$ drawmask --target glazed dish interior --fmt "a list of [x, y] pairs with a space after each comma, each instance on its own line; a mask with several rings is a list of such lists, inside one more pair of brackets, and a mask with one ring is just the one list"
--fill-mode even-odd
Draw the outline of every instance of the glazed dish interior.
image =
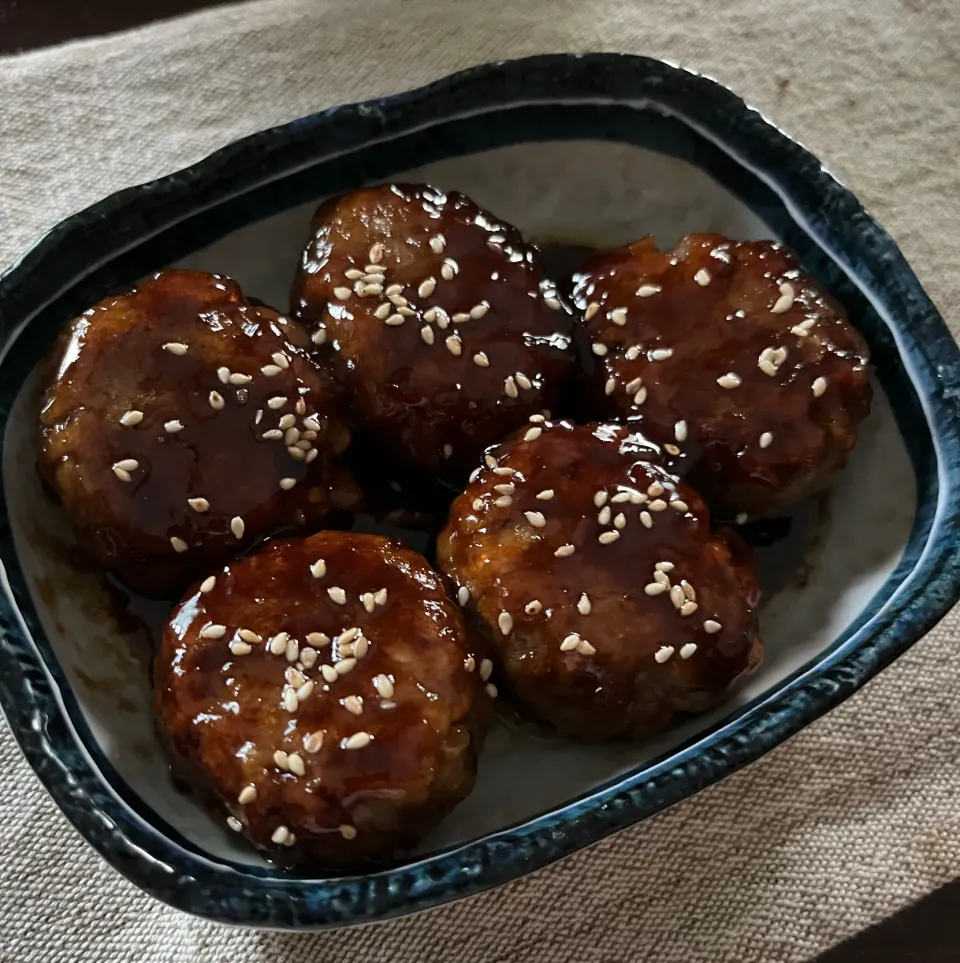
[[[416, 853], [425, 854], [483, 836], [572, 803], [627, 772], [662, 764], [723, 726], [845, 638], [884, 602], [916, 521], [916, 485], [910, 457], [883, 389], [874, 381], [872, 408], [846, 464], [826, 492], [751, 527], [751, 539], [765, 599], [757, 617], [765, 651], [761, 667], [724, 703], [643, 740], [581, 745], [503, 714], [493, 723], [482, 752], [475, 789], [419, 843]], [[170, 780], [168, 760], [154, 730], [149, 662], [171, 606], [136, 595], [125, 595], [82, 555], [75, 532], [34, 471], [38, 456], [35, 428], [41, 381], [35, 373], [22, 388], [8, 428], [2, 475], [20, 561], [42, 623], [71, 690], [63, 696], [80, 738], [107, 779], [149, 821], [161, 821], [195, 850], [244, 864], [264, 864], [261, 856], [227, 831]], [[612, 248], [651, 234], [663, 251], [691, 232], [716, 232], [741, 241], [779, 239], [780, 228], [694, 165], [639, 147], [601, 141], [554, 141], [518, 145], [445, 160], [396, 174], [391, 180], [435, 185], [464, 194], [518, 228], [526, 239], [563, 258], [571, 251]], [[170, 266], [217, 273], [237, 280], [246, 295], [268, 305], [285, 306], [311, 218], [321, 197], [231, 232]], [[428, 548], [424, 533], [360, 515], [353, 529], [399, 537], [420, 552]]]

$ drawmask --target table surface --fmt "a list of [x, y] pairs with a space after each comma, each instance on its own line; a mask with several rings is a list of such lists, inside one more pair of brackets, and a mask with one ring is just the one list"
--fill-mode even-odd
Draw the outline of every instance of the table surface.
[[[140, 0], [136, 4], [125, 0], [94, 0], [90, 3], [72, 0], [0, 0], [0, 55], [18, 52], [77, 38], [99, 35], [202, 8], [220, 5], [228, 0]], [[945, 886], [885, 921], [827, 952], [811, 963], [947, 963], [960, 960], [960, 928], [954, 922], [960, 912], [960, 884], [960, 880]]]

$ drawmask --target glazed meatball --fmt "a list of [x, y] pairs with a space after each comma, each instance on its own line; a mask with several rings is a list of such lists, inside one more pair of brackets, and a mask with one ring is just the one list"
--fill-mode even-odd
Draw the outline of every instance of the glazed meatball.
[[709, 511], [694, 490], [661, 467], [658, 450], [630, 426], [602, 424], [578, 426], [563, 421], [534, 423], [518, 437], [490, 450], [474, 480], [456, 501], [438, 543], [438, 562], [496, 651], [494, 683], [508, 692], [527, 716], [553, 724], [560, 732], [578, 739], [641, 738], [665, 727], [678, 712], [699, 712], [724, 700], [734, 682], [757, 665], [762, 654], [754, 616], [760, 593], [743, 544], [732, 547], [711, 532]]
[[256, 553], [231, 564], [190, 591], [171, 616], [155, 664], [156, 711], [177, 772], [188, 779], [236, 830], [278, 861], [314, 862], [318, 869], [384, 858], [413, 844], [472, 790], [483, 719], [489, 705], [458, 608], [447, 598], [441, 580], [422, 557], [379, 536], [324, 531], [303, 540], [272, 542]]
[[336, 414], [338, 400], [333, 381], [305, 354], [305, 330], [269, 308], [249, 306], [235, 281], [214, 275], [173, 269], [151, 277], [129, 293], [104, 300], [68, 325], [50, 360], [54, 374], [41, 413], [41, 467], [98, 560], [147, 595], [179, 592], [199, 573], [247, 548], [268, 532], [318, 523], [337, 507], [350, 508], [360, 497], [356, 486], [334, 457], [349, 441], [349, 431]]
[[292, 295], [293, 314], [312, 327], [315, 342], [324, 342], [352, 398], [352, 422], [381, 462], [385, 451], [403, 466], [461, 483], [485, 448], [525, 422], [530, 414], [555, 407], [562, 377], [572, 368], [571, 314], [537, 264], [536, 252], [517, 231], [461, 195], [423, 186], [384, 185], [350, 193], [324, 203], [316, 213]]
[[595, 360], [594, 385], [601, 418], [637, 418], [648, 436], [682, 451], [692, 466], [691, 480], [718, 511], [730, 515], [740, 512], [770, 514], [823, 489], [855, 443], [857, 425], [867, 416], [871, 399], [866, 342], [846, 320], [844, 309], [800, 269], [793, 253], [773, 242], [735, 242], [715, 234], [689, 235], [670, 254], [658, 251], [651, 238], [591, 258], [584, 267], [573, 289]]

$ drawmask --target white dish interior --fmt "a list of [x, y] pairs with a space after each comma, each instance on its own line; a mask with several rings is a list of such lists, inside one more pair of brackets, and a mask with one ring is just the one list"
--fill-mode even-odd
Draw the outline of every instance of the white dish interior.
[[[876, 385], [874, 408], [847, 467], [825, 500], [798, 508], [789, 538], [757, 552], [763, 580], [776, 589], [761, 613], [761, 633], [767, 647], [763, 666], [729, 704], [644, 743], [581, 746], [501, 722], [493, 729], [482, 755], [477, 789], [420, 847], [424, 853], [494, 832], [557, 807], [711, 729], [734, 709], [771, 689], [831, 645], [863, 611], [897, 565], [910, 534], [916, 504], [915, 475], [886, 398]], [[153, 730], [149, 676], [150, 635], [167, 615], [167, 605], [137, 601], [127, 617], [119, 617], [105, 576], [82, 562], [75, 534], [60, 509], [42, 489], [35, 467], [39, 383], [32, 376], [21, 391], [8, 425], [2, 476], [19, 557], [45, 630], [91, 734], [114, 769], [143, 802], [192, 843], [211, 854], [258, 865], [264, 861], [172, 784], [163, 752]], [[662, 246], [691, 231], [717, 231], [738, 238], [769, 238], [773, 233], [749, 209], [697, 167], [647, 150], [610, 142], [568, 141], [520, 145], [432, 164], [399, 177], [463, 191], [535, 240], [606, 246], [628, 242], [651, 232]], [[246, 293], [283, 309], [315, 202], [248, 226], [189, 256], [178, 265], [236, 277]]]

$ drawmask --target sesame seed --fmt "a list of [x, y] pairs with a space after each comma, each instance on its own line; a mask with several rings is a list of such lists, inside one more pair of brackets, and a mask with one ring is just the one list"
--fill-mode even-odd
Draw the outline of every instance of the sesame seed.
[[453, 322], [456, 324], [465, 323], [471, 320], [470, 314], [466, 312], [456, 312], [452, 317]]
[[346, 279], [353, 281], [361, 279], [365, 273], [355, 268], [352, 268], [345, 271], [344, 275]]
[[517, 372], [514, 377], [518, 385], [521, 389], [528, 390], [533, 388], [533, 382], [524, 372]]
[[515, 485], [510, 482], [505, 483], [500, 483], [493, 486], [494, 491], [503, 494], [512, 495], [515, 491]]
[[597, 518], [599, 524], [604, 525], [609, 524], [612, 514], [611, 509], [609, 505], [605, 505], [600, 511]]
[[667, 501], [658, 498], [651, 501], [648, 506], [651, 511], [655, 511], [657, 512], [665, 510], [667, 507]]
[[261, 435], [262, 439], [267, 440], [281, 440], [284, 436], [282, 431], [278, 429], [269, 429]]
[[200, 638], [209, 639], [218, 639], [223, 637], [226, 632], [226, 626], [219, 624], [211, 624], [206, 626], [200, 631], [199, 636]]
[[462, 354], [462, 343], [458, 337], [454, 336], [450, 336], [445, 339], [445, 345], [452, 355], [459, 356]]
[[596, 654], [596, 649], [591, 643], [586, 640], [581, 640], [577, 647], [577, 653], [587, 656]]
[[144, 416], [142, 411], [136, 410], [128, 410], [119, 420], [121, 425], [128, 427], [132, 427], [137, 425], [142, 422]]
[[658, 572], [669, 573], [675, 569], [674, 563], [667, 561], [663, 561], [656, 563], [655, 570]]
[[680, 454], [680, 449], [675, 445], [671, 443], [667, 443], [662, 447], [670, 454], [675, 456]]
[[593, 354], [600, 357], [606, 356], [608, 353], [608, 349], [606, 345], [598, 342], [591, 345], [591, 349]]
[[693, 614], [698, 608], [698, 604], [690, 600], [686, 600], [680, 607], [680, 614], [685, 617]]
[[[212, 575], [203, 580], [200, 586], [200, 593], [208, 593], [213, 590], [216, 584], [216, 577]], [[241, 637], [243, 637], [243, 633], [241, 631]]]
[[637, 297], [649, 297], [661, 291], [661, 286], [654, 284], [643, 284], [636, 292]]
[[278, 749], [274, 751], [272, 758], [276, 766], [282, 770], [287, 771], [288, 769], [288, 757], [286, 752]]
[[343, 286], [334, 287], [334, 296], [339, 300], [345, 301], [349, 299], [352, 293], [351, 288]]
[[291, 713], [295, 713], [299, 706], [299, 701], [296, 694], [296, 690], [289, 686], [285, 686], [283, 693], [283, 705], [287, 712]]
[[673, 354], [673, 350], [669, 348], [658, 348], [649, 353], [652, 361], [661, 361], [669, 359]]
[[278, 426], [281, 430], [285, 431], [294, 426], [296, 421], [295, 416], [290, 413], [282, 415], [278, 423]]
[[322, 325], [311, 335], [311, 339], [314, 344], [321, 345], [326, 341], [326, 330]]
[[305, 459], [305, 452], [303, 448], [295, 446], [291, 446], [286, 449], [289, 455], [296, 461], [301, 461]]
[[511, 476], [516, 473], [513, 468], [505, 466], [499, 466], [493, 468], [494, 474], [501, 476]]
[[585, 309], [584, 316], [585, 321], [590, 321], [596, 314], [600, 307], [599, 303], [595, 302], [590, 302]]
[[673, 585], [670, 590], [670, 599], [674, 606], [679, 609], [684, 603], [686, 599], [685, 593], [680, 585]]
[[543, 609], [542, 603], [538, 600], [531, 600], [524, 608], [524, 612], [527, 614], [538, 614]]
[[305, 751], [311, 754], [318, 752], [322, 746], [325, 733], [321, 730], [310, 733], [304, 737], [303, 744]]
[[164, 350], [176, 356], [181, 356], [185, 355], [188, 349], [188, 344], [177, 342], [170, 342], [163, 345], [163, 350]]
[[215, 410], [222, 410], [225, 405], [225, 401], [222, 395], [218, 392], [214, 390], [209, 393], [208, 400], [209, 405]]
[[283, 490], [287, 491], [292, 489], [297, 483], [297, 479], [290, 477], [285, 477], [279, 480], [279, 487]]
[[491, 683], [487, 683], [485, 687], [485, 691], [489, 698], [493, 699], [497, 698], [498, 692], [496, 686]]
[[323, 578], [326, 573], [326, 564], [324, 559], [319, 559], [310, 566], [310, 571], [312, 576], [317, 579]]
[[136, 459], [128, 458], [117, 462], [114, 467], [129, 472], [139, 468], [139, 463]]
[[335, 682], [339, 677], [339, 675], [334, 667], [328, 664], [323, 664], [320, 670], [322, 676], [326, 682], [331, 683]]
[[673, 646], [660, 646], [654, 655], [655, 661], [658, 663], [664, 663], [673, 655], [675, 650]]
[[327, 589], [327, 593], [331, 600], [340, 605], [345, 604], [347, 600], [345, 592], [343, 588], [337, 586], [333, 586]]
[[636, 360], [639, 356], [641, 350], [639, 346], [631, 346], [626, 350], [625, 355], [626, 360]]
[[529, 523], [536, 528], [543, 528], [546, 524], [546, 518], [542, 513], [533, 511], [525, 511], [524, 515]]
[[519, 393], [515, 380], [512, 375], [505, 378], [504, 391], [507, 396], [513, 398], [517, 398]]
[[827, 387], [826, 379], [822, 377], [817, 377], [812, 384], [812, 390], [815, 397], [819, 397], [823, 395]]
[[474, 511], [480, 511], [483, 507], [483, 499], [479, 497], [474, 499], [472, 503], [472, 507]]
[[189, 507], [199, 513], [205, 513], [210, 507], [209, 502], [206, 498], [200, 497], [195, 497], [187, 500]]
[[458, 273], [459, 269], [458, 263], [454, 259], [446, 258], [441, 268], [441, 276], [446, 280], [450, 280]]
[[778, 314], [783, 313], [790, 309], [794, 303], [795, 293], [791, 285], [784, 283], [779, 286], [780, 296], [771, 309], [771, 313]]
[[257, 788], [251, 784], [244, 787], [238, 795], [238, 802], [242, 805], [247, 805], [253, 803], [257, 797]]
[[716, 379], [717, 383], [722, 387], [726, 389], [733, 389], [739, 386], [742, 382], [740, 376], [733, 372], [729, 372]]
[[509, 635], [513, 627], [513, 620], [511, 615], [505, 611], [501, 611], [498, 617], [498, 625], [501, 632], [504, 636]]
[[280, 366], [273, 364], [261, 366], [261, 372], [266, 376], [271, 377], [280, 374], [282, 370]]
[[334, 667], [338, 676], [342, 676], [347, 674], [357, 665], [357, 659], [351, 656], [341, 659], [335, 663]]
[[372, 740], [372, 736], [367, 732], [361, 731], [353, 734], [342, 741], [341, 748], [348, 750], [356, 750], [361, 749], [369, 745]]
[[643, 525], [649, 529], [653, 527], [653, 519], [649, 511], [645, 510], [642, 510], [639, 515], [640, 520]]
[[426, 298], [432, 295], [435, 291], [437, 282], [432, 276], [422, 281], [418, 288], [418, 295], [422, 298]]
[[547, 307], [553, 310], [560, 310], [562, 306], [561, 302], [555, 297], [545, 297], [544, 302]]
[[188, 545], [184, 540], [176, 536], [170, 537], [170, 542], [174, 550], [178, 553], [185, 553], [188, 549]]
[[379, 674], [373, 680], [373, 684], [380, 696], [385, 699], [393, 698], [394, 693], [394, 684], [386, 674]]
[[553, 489], [546, 489], [536, 494], [536, 500], [551, 500], [554, 496], [555, 493]]
[[662, 571], [655, 571], [653, 577], [655, 582], [665, 585], [669, 589], [671, 585], [670, 579], [667, 573]]
[[685, 579], [681, 579], [680, 585], [687, 599], [694, 601], [696, 600], [696, 593], [694, 587]]
[[711, 276], [706, 269], [701, 268], [694, 274], [694, 279], [697, 284], [701, 286], [707, 286], [711, 280]]
[[560, 645], [560, 650], [564, 652], [576, 650], [581, 640], [580, 635], [573, 633], [563, 639]]
[[604, 506], [608, 498], [607, 492], [603, 490], [598, 490], [595, 494], [593, 498], [594, 505], [598, 508]]
[[233, 385], [244, 385], [248, 384], [253, 380], [251, 375], [240, 373], [231, 373], [229, 376], [229, 383]]
[[275, 396], [268, 399], [267, 404], [268, 407], [273, 410], [277, 410], [281, 408], [286, 404], [288, 399], [283, 396]]
[[330, 638], [324, 632], [311, 632], [306, 635], [306, 640], [310, 646], [314, 646], [321, 649], [330, 643]]
[[616, 383], [615, 379], [611, 377], [606, 381], [604, 389], [605, 395], [610, 396], [614, 391], [616, 387]]
[[680, 646], [680, 659], [689, 659], [697, 650], [697, 646], [696, 642], [687, 642], [686, 644]]
[[644, 590], [646, 595], [651, 596], [656, 596], [665, 592], [668, 590], [667, 586], [661, 582], [655, 581], [645, 585]]
[[443, 252], [445, 241], [444, 237], [442, 235], [438, 235], [429, 239], [429, 246], [434, 253], [439, 254]]
[[626, 518], [623, 513], [619, 513], [614, 517], [613, 522], [615, 528], [622, 530], [626, 524]]
[[777, 368], [772, 361], [766, 360], [761, 360], [758, 364], [758, 368], [765, 374], [772, 377], [777, 373]]
[[582, 615], [589, 615], [592, 609], [592, 605], [586, 593], [583, 593], [577, 603], [577, 610]]
[[[300, 653], [300, 663], [305, 671], [313, 668], [319, 655], [315, 649], [308, 646], [302, 649]], [[298, 698], [300, 694], [298, 690]]]
[[654, 481], [647, 487], [647, 495], [654, 497], [662, 495], [665, 490], [664, 486], [658, 481]]
[[497, 508], [509, 508], [513, 503], [513, 499], [508, 495], [501, 495], [500, 497], [493, 500], [493, 504], [497, 506]]
[[132, 482], [132, 477], [129, 472], [115, 465], [111, 468], [117, 478], [126, 483]]
[[392, 312], [390, 303], [386, 302], [382, 302], [373, 312], [375, 317], [380, 320], [385, 320]]
[[290, 837], [290, 833], [286, 826], [281, 825], [275, 829], [271, 837], [272, 842], [282, 845], [286, 843]]
[[759, 446], [764, 449], [770, 446], [773, 440], [773, 434], [770, 432], [765, 432], [760, 435], [759, 442]]
[[388, 590], [385, 588], [380, 588], [375, 594], [375, 601], [378, 606], [382, 606], [386, 604], [387, 599], [388, 595]]
[[646, 494], [638, 492], [630, 492], [630, 504], [642, 504], [648, 502], [648, 497]]
[[384, 251], [383, 250], [383, 246], [378, 242], [369, 247], [368, 258], [371, 264], [378, 264], [382, 259]]
[[683, 513], [687, 512], [689, 508], [688, 504], [684, 501], [680, 499], [676, 499], [670, 502], [670, 507], [679, 512]]
[[248, 643], [257, 643], [261, 641], [261, 637], [256, 633], [251, 630], [243, 628], [238, 631], [238, 635], [240, 639]]
[[352, 714], [357, 715], [361, 715], [363, 711], [363, 705], [361, 699], [354, 695], [350, 695], [341, 700], [343, 707]]
[[303, 756], [298, 752], [291, 752], [287, 759], [287, 764], [290, 768], [290, 771], [296, 776], [302, 776], [306, 775], [307, 770], [303, 763]]
[[674, 431], [675, 437], [678, 442], [684, 442], [687, 438], [688, 434], [686, 420], [680, 420], [676, 422]]
[[482, 319], [488, 311], [490, 306], [488, 302], [482, 301], [471, 308], [469, 312], [471, 319], [476, 320]]
[[625, 325], [627, 317], [627, 309], [624, 307], [620, 307], [613, 310], [610, 314], [610, 318], [616, 325], [621, 326]]
[[271, 639], [268, 646], [270, 653], [276, 655], [284, 655], [286, 651], [287, 643], [290, 635], [286, 632], [280, 632]]
[[183, 424], [177, 419], [164, 422], [164, 427], [165, 431], [172, 434], [181, 431], [183, 428]]
[[528, 430], [523, 437], [525, 442], [532, 442], [539, 438], [542, 433], [542, 429], [537, 426], [529, 429]]
[[560, 546], [554, 553], [555, 557], [568, 557], [575, 553], [575, 546], [568, 543]]
[[357, 828], [351, 825], [345, 823], [339, 825], [339, 831], [343, 838], [350, 840], [354, 839], [357, 835]]
[[491, 676], [493, 668], [493, 664], [491, 660], [486, 658], [481, 660], [479, 671], [479, 675], [482, 681], [486, 682]]
[[285, 647], [284, 652], [286, 660], [291, 664], [297, 661], [299, 654], [299, 644], [297, 640], [292, 638], [288, 638]]
[[231, 520], [230, 525], [231, 531], [235, 538], [240, 539], [243, 537], [245, 530], [245, 524], [243, 520], [240, 516], [234, 516]]
[[615, 542], [620, 536], [619, 531], [614, 530], [604, 532], [599, 536], [598, 541], [602, 544], [609, 544]]
[[435, 334], [433, 329], [428, 326], [420, 328], [420, 333], [422, 340], [427, 344], [432, 346], [435, 342]]
[[458, 588], [457, 597], [458, 602], [461, 606], [465, 606], [468, 602], [470, 598], [470, 591], [465, 585]]
[[487, 354], [481, 351], [474, 355], [473, 358], [474, 363], [481, 367], [488, 367], [490, 363]]
[[390, 303], [399, 308], [406, 308], [409, 304], [408, 300], [404, 297], [400, 295], [391, 295], [388, 299]]

